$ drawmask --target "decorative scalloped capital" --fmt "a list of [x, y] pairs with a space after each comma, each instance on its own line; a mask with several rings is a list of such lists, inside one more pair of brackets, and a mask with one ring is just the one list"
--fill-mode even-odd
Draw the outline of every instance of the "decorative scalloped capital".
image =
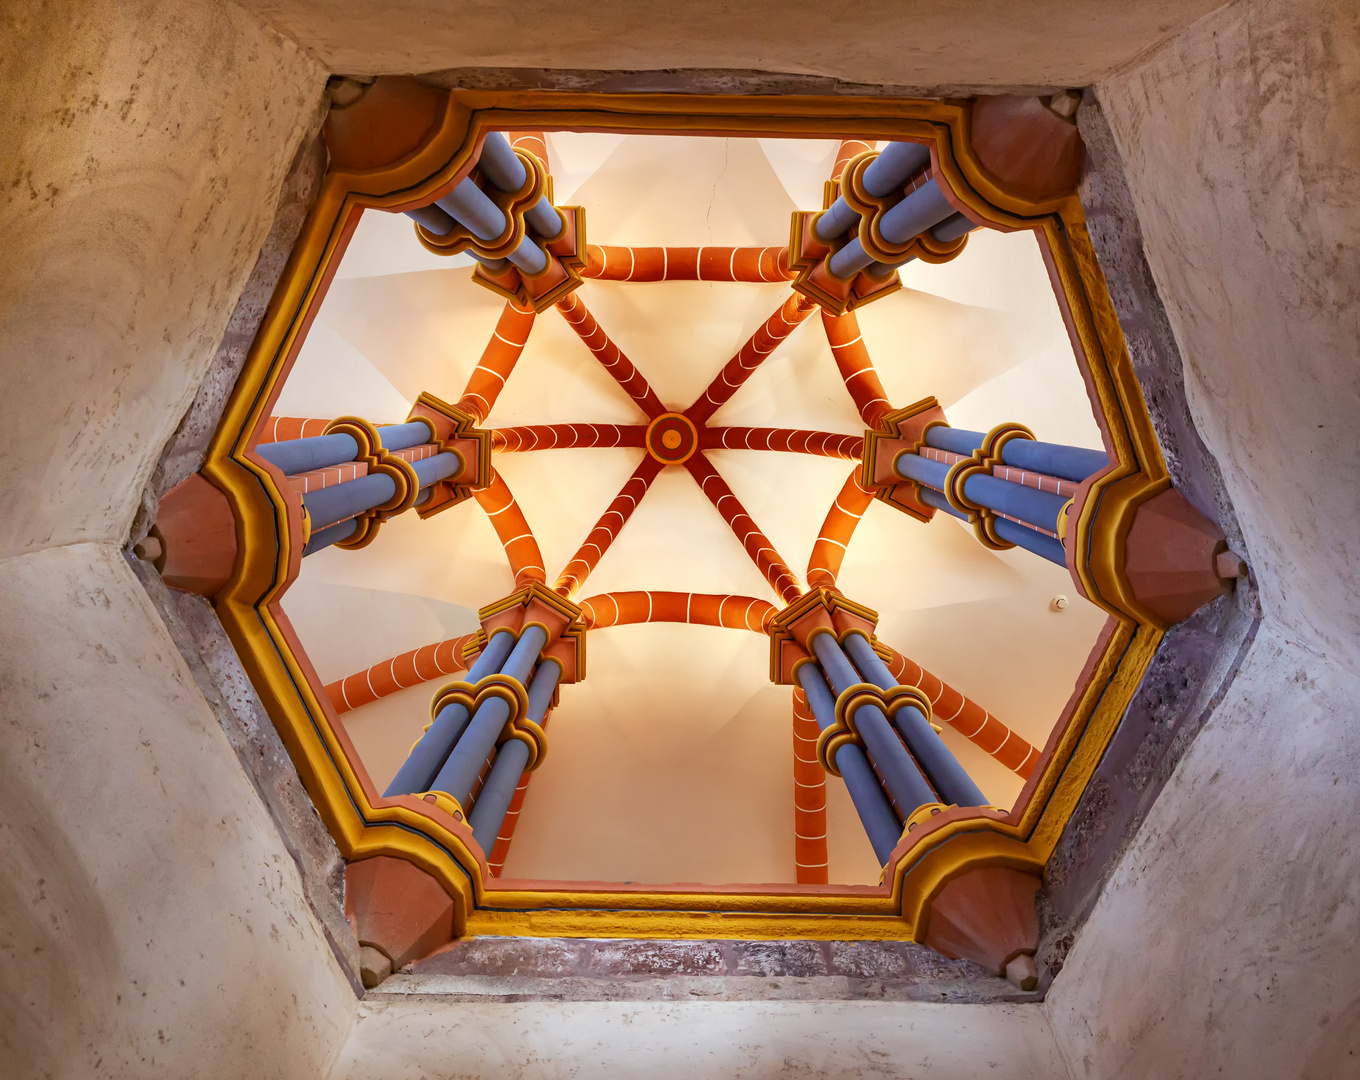
[[586, 641], [587, 623], [579, 606], [540, 582], [532, 582], [510, 595], [480, 609], [481, 629], [463, 646], [463, 657], [468, 662], [484, 648], [490, 635], [499, 629], [508, 629], [518, 637], [527, 624], [537, 623], [547, 628], [548, 640], [542, 652], [542, 658], [556, 660], [563, 670], [558, 685], [578, 682], [586, 677]]

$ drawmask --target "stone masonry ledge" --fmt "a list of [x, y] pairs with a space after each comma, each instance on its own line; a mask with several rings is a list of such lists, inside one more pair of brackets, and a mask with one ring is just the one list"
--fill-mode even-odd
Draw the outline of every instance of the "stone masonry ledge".
[[904, 942], [675, 940], [623, 940], [486, 937], [463, 939], [407, 967], [367, 993], [370, 999], [428, 997], [448, 1001], [490, 1001], [863, 1000], [968, 1003], [1019, 1002], [1039, 1000], [970, 961], [951, 960], [924, 946]]

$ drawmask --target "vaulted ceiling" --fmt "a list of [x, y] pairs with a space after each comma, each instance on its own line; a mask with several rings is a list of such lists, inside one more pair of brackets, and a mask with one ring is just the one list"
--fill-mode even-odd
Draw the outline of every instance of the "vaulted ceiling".
[[[506, 877], [649, 882], [793, 882], [791, 690], [768, 681], [768, 641], [762, 634], [697, 625], [643, 623], [590, 631], [588, 679], [564, 688], [549, 731], [551, 754], [533, 776], [504, 871]], [[847, 596], [880, 612], [879, 637], [956, 687], [1042, 748], [1106, 617], [1074, 592], [1066, 571], [1020, 550], [988, 552], [961, 523], [941, 514], [927, 526], [874, 501], [851, 540], [837, 584]], [[907, 264], [903, 288], [858, 312], [865, 342], [894, 408], [935, 394], [956, 427], [985, 430], [1006, 419], [1025, 423], [1042, 440], [1095, 447], [1102, 444], [1035, 238], [986, 230], [974, 232], [963, 255], [946, 265]], [[401, 421], [421, 391], [457, 401], [491, 335], [505, 303], [471, 281], [471, 259], [426, 253], [405, 217], [366, 212], [274, 412], [314, 418], [357, 413], [380, 423]], [[834, 142], [560, 134], [547, 135], [557, 203], [585, 206], [590, 243], [625, 245], [785, 245], [792, 210], [817, 208], [839, 144]], [[511, 592], [515, 581], [488, 515], [472, 501], [426, 520], [401, 514], [366, 549], [326, 549], [309, 557], [283, 604], [321, 678], [328, 683], [409, 649], [477, 629], [476, 609]], [[788, 283], [588, 282], [578, 295], [668, 408], [684, 410], [789, 294]], [[641, 589], [736, 594], [782, 603], [689, 472], [665, 468], [577, 596]], [[516, 497], [541, 548], [550, 583], [571, 558], [646, 452], [593, 447], [496, 454], [494, 465]], [[580, 422], [638, 424], [646, 419], [557, 311], [537, 316], [526, 348], [484, 426]], [[815, 315], [791, 333], [712, 419], [711, 425], [774, 426], [861, 435], [865, 427], [839, 376], [821, 322]], [[709, 459], [789, 566], [804, 575], [821, 524], [855, 462], [803, 454], [714, 449]], [[435, 682], [412, 687], [342, 716], [378, 789], [391, 778], [425, 723]], [[831, 882], [876, 883], [880, 869], [841, 784], [828, 782], [828, 836]], [[943, 736], [995, 805], [1010, 807], [1021, 779], [946, 726]]]

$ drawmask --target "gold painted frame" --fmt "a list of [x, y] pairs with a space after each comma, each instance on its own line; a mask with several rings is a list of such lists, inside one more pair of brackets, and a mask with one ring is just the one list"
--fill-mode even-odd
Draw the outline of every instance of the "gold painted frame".
[[[217, 612], [340, 851], [349, 861], [383, 854], [409, 860], [438, 879], [455, 900], [455, 934], [854, 939], [923, 939], [930, 900], [951, 878], [978, 866], [1044, 867], [1156, 650], [1164, 628], [1134, 601], [1121, 572], [1123, 544], [1137, 505], [1168, 487], [1170, 481], [1075, 194], [1039, 203], [1014, 197], [989, 176], [971, 151], [968, 102], [891, 99], [453, 90], [435, 127], [417, 150], [390, 166], [362, 171], [329, 171], [278, 286], [206, 457], [203, 474], [226, 494], [236, 516], [240, 559], [230, 583], [215, 597]], [[639, 888], [603, 883], [523, 883], [491, 879], [467, 829], [413, 797], [379, 798], [277, 601], [300, 564], [288, 523], [291, 511], [271, 470], [252, 449], [364, 207], [398, 210], [426, 204], [466, 167], [484, 131], [525, 129], [760, 137], [914, 139], [934, 142], [937, 164], [959, 201], [996, 228], [1037, 230], [1113, 466], [1094, 478], [1074, 527], [1082, 558], [1071, 569], [1089, 597], [1111, 614], [1086, 669], [1013, 813], [947, 810], [912, 830], [890, 858], [882, 887], [839, 886]]]

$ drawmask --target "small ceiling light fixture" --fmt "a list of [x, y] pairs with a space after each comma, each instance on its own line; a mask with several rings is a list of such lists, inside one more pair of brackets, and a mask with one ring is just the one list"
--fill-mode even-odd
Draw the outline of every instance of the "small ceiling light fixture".
[[1064, 595], [1056, 595], [1049, 604], [1052, 611], [1059, 612], [1066, 610], [1069, 605], [1068, 597]]

